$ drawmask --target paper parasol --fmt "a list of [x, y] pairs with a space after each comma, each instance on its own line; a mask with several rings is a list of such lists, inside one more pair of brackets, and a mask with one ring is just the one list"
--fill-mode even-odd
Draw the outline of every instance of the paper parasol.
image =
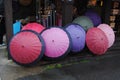
[[11, 56], [13, 60], [14, 61], [18, 64], [20, 65], [27, 66], [31, 66], [39, 61], [42, 57], [45, 50], [43, 49], [45, 49], [44, 45], [45, 45], [43, 40], [41, 36], [40, 38], [40, 35], [33, 31], [27, 30], [23, 30], [25, 31], [22, 31], [16, 34], [11, 40], [9, 44], [9, 51]]
[[47, 58], [48, 59], [52, 60], [52, 59], [56, 60], [54, 59], [60, 59], [67, 55], [70, 50], [71, 45], [70, 47], [71, 42], [70, 41], [69, 36], [65, 30], [61, 28], [55, 27], [51, 27], [51, 28], [44, 30], [41, 34], [45, 42], [45, 48], [46, 46], [45, 55]]
[[97, 27], [100, 28], [104, 33], [105, 31], [105, 33], [107, 37], [109, 42], [108, 47], [109, 48], [112, 46], [115, 40], [115, 35], [113, 30], [109, 25], [105, 24], [101, 24]]
[[84, 16], [80, 16], [76, 18], [73, 20], [73, 23], [76, 23], [82, 26], [85, 31], [86, 31], [91, 28], [93, 27], [93, 23], [92, 22], [88, 17]]
[[106, 50], [107, 52], [108, 46], [108, 41], [107, 37], [103, 31], [101, 29], [97, 28], [93, 28], [89, 29], [86, 35], [86, 42], [87, 46], [91, 52], [92, 52], [97, 55], [100, 55], [105, 54]]
[[85, 14], [85, 16], [89, 17], [93, 23], [95, 28], [96, 27], [100, 24], [101, 24], [101, 18], [96, 12], [92, 10], [88, 10]]
[[85, 46], [85, 36], [86, 34], [84, 30], [79, 24], [72, 23], [67, 25], [66, 24], [66, 29], [70, 35], [72, 40], [72, 45], [71, 49], [73, 49], [70, 51], [77, 52], [78, 52], [82, 50]]
[[23, 26], [22, 30], [32, 30], [38, 32], [36, 33], [41, 33], [41, 31], [42, 31], [46, 28], [44, 27], [40, 24], [33, 22], [35, 23], [29, 23], [24, 26]]

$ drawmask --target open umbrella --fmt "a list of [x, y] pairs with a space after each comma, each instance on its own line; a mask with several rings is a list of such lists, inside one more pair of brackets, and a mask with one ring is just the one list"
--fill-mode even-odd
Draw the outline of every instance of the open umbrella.
[[101, 25], [101, 17], [94, 11], [89, 9], [85, 14], [85, 16], [89, 17], [93, 23], [96, 28], [100, 23]]
[[60, 59], [67, 55], [70, 50], [70, 46], [71, 48], [70, 43], [71, 45], [70, 39], [68, 34], [64, 29], [56, 27], [51, 27], [51, 28], [44, 30], [41, 34], [45, 42], [45, 48], [46, 46], [45, 55], [47, 58], [48, 59], [52, 60], [53, 58], [53, 60], [58, 59]]
[[113, 29], [107, 24], [101, 24], [97, 27], [99, 28], [104, 32], [105, 32], [106, 35], [108, 39], [109, 43], [108, 48], [110, 48], [113, 44], [115, 40], [115, 35]]
[[92, 22], [88, 17], [84, 16], [80, 16], [76, 18], [73, 20], [73, 23], [76, 23], [82, 26], [85, 31], [86, 31], [91, 28], [93, 27], [93, 23]]
[[85, 36], [86, 34], [84, 30], [79, 24], [72, 23], [67, 25], [66, 24], [66, 29], [70, 35], [72, 40], [71, 39], [72, 43], [72, 46], [71, 51], [76, 52], [81, 51], [85, 46]]
[[86, 35], [86, 42], [87, 46], [92, 53], [93, 51], [93, 54], [100, 55], [105, 54], [106, 50], [107, 52], [108, 46], [108, 41], [107, 37], [103, 31], [101, 29], [97, 28], [93, 28], [89, 29]]
[[44, 45], [44, 41], [43, 40], [41, 36], [40, 38], [40, 35], [33, 31], [28, 30], [24, 30], [20, 32], [15, 35], [11, 40], [9, 44], [9, 51], [11, 56], [13, 60], [14, 61], [18, 64], [20, 65], [27, 66], [32, 66], [33, 64], [38, 62], [42, 57], [45, 50], [43, 49], [45, 49]]
[[37, 32], [38, 33], [39, 33], [45, 29], [45, 27], [44, 27], [40, 24], [35, 22], [33, 23], [29, 23], [24, 26], [23, 26], [22, 30], [32, 30]]

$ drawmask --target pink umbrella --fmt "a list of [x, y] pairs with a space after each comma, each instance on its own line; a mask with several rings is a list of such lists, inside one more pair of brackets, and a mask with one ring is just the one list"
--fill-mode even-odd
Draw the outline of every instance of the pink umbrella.
[[45, 29], [45, 27], [44, 27], [40, 24], [33, 22], [35, 23], [28, 23], [27, 25], [23, 26], [22, 30], [31, 30], [35, 31], [39, 33]]
[[22, 31], [15, 35], [11, 40], [9, 44], [9, 51], [11, 56], [13, 60], [14, 61], [18, 64], [20, 65], [27, 66], [33, 65], [33, 64], [38, 62], [42, 57], [44, 52], [44, 42], [42, 38], [39, 34], [33, 31], [27, 30], [23, 30], [25, 31]]
[[100, 28], [104, 33], [105, 31], [105, 33], [107, 37], [109, 42], [108, 47], [109, 48], [112, 46], [115, 40], [115, 35], [113, 29], [107, 24], [101, 24], [97, 27]]
[[61, 28], [56, 27], [52, 27], [52, 28], [47, 29], [41, 33], [42, 36], [45, 42], [45, 48], [46, 46], [45, 55], [48, 59], [58, 59], [63, 57], [67, 55], [70, 50], [70, 46], [71, 48], [70, 43], [71, 43], [68, 35], [65, 30], [64, 30]]
[[101, 29], [97, 28], [93, 28], [89, 29], [86, 35], [86, 42], [87, 46], [92, 53], [93, 51], [93, 54], [100, 55], [104, 54], [107, 50], [108, 48], [108, 40], [105, 34]]

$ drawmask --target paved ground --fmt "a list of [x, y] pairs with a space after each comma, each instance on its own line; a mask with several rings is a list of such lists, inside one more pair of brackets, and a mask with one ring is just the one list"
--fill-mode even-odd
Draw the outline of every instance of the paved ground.
[[113, 53], [109, 55], [106, 55], [97, 57], [93, 57], [85, 61], [81, 61], [77, 63], [68, 63], [65, 65], [61, 66], [58, 68], [53, 67], [51, 68], [46, 68], [41, 66], [37, 66], [29, 68], [22, 67], [18, 65], [14, 64], [15, 63], [10, 60], [7, 60], [6, 54], [6, 50], [4, 49], [0, 49], [0, 79], [3, 80], [120, 80], [120, 54], [118, 53]]
[[[53, 65], [44, 66], [36, 65], [38, 66], [28, 68], [22, 67], [16, 64], [10, 60], [7, 59], [7, 52], [5, 47], [0, 47], [0, 80], [120, 80], [120, 49], [119, 47], [120, 45], [115, 43], [115, 44], [111, 50], [105, 55], [96, 57], [96, 56], [85, 58], [82, 60], [76, 62], [74, 61], [70, 63], [61, 64], [61, 61], [57, 66], [57, 67]], [[115, 47], [116, 46], [118, 47]]]
[[7, 53], [5, 48], [1, 48], [0, 46], [0, 80], [14, 80], [20, 77], [22, 77], [30, 75], [34, 75], [42, 72], [40, 71], [43, 71], [43, 68], [41, 66], [37, 66], [29, 68], [22, 67], [16, 64], [10, 60], [8, 60], [6, 55]]
[[93, 60], [95, 59], [88, 61], [90, 62], [85, 62], [72, 65], [61, 67], [63, 68], [57, 68], [49, 70], [47, 70], [39, 74], [35, 75], [31, 75], [17, 79], [18, 80], [120, 80], [120, 55], [115, 55], [117, 56], [107, 56], [103, 58], [97, 60]]

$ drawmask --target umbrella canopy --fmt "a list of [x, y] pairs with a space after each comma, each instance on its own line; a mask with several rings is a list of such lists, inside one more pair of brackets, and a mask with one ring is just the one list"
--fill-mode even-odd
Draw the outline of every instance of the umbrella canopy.
[[70, 44], [71, 44], [69, 36], [66, 31], [61, 28], [56, 27], [52, 27], [52, 28], [47, 29], [42, 32], [41, 34], [45, 42], [45, 48], [46, 46], [45, 55], [47, 58], [48, 59], [59, 59], [67, 55], [70, 50], [70, 46], [71, 48]]
[[108, 47], [109, 48], [112, 46], [115, 40], [115, 35], [113, 29], [107, 24], [101, 24], [97, 27], [100, 28], [104, 33], [105, 31], [105, 33], [107, 37], [109, 42]]
[[23, 26], [22, 30], [32, 30], [37, 32], [38, 33], [39, 33], [45, 29], [45, 27], [44, 27], [40, 24], [33, 22], [35, 23], [28, 23], [27, 25]]
[[89, 17], [93, 23], [96, 28], [100, 23], [101, 25], [101, 18], [96, 12], [92, 10], [88, 10], [85, 14], [85, 16]]
[[79, 24], [72, 23], [67, 25], [66, 24], [66, 29], [70, 35], [72, 40], [71, 39], [72, 43], [72, 46], [71, 51], [76, 52], [81, 51], [85, 46], [85, 36], [86, 34], [84, 30]]
[[108, 41], [107, 37], [103, 31], [101, 29], [97, 28], [93, 28], [89, 29], [86, 35], [86, 42], [87, 46], [92, 53], [93, 51], [93, 54], [100, 55], [105, 54], [106, 50], [107, 52], [108, 46]]
[[42, 57], [45, 50], [43, 49], [45, 49], [44, 46], [44, 42], [42, 38], [43, 37], [38, 36], [40, 35], [36, 33], [37, 32], [26, 30], [28, 31], [22, 31], [15, 35], [11, 40], [9, 44], [9, 51], [11, 56], [13, 60], [14, 61], [18, 64], [25, 66], [29, 66], [33, 65], [33, 64], [38, 62]]
[[82, 26], [85, 31], [86, 31], [91, 28], [93, 27], [93, 23], [92, 22], [88, 17], [84, 16], [80, 16], [76, 18], [73, 20], [73, 23], [76, 23]]

